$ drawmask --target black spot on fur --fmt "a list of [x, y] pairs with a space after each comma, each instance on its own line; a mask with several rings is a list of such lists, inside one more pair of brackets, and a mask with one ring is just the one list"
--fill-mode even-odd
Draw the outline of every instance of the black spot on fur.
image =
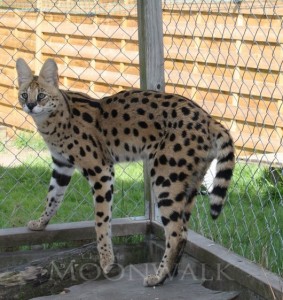
[[105, 197], [106, 201], [109, 202], [112, 200], [112, 193], [113, 192], [110, 191], [106, 192]]
[[150, 108], [157, 109], [158, 107], [157, 103], [153, 102], [151, 102], [150, 106], [152, 107]]
[[111, 132], [113, 136], [117, 136], [118, 132], [117, 128], [114, 127], [114, 129], [113, 127]]
[[177, 212], [175, 211], [170, 214], [170, 220], [172, 221], [176, 221], [174, 222], [178, 221], [178, 220], [180, 216], [181, 215]]
[[199, 112], [197, 111], [195, 111], [193, 116], [192, 119], [193, 121], [197, 121], [199, 118]]
[[224, 170], [220, 170], [218, 173], [217, 171], [216, 178], [222, 178], [226, 180], [230, 180], [232, 176], [233, 170], [231, 169], [228, 169]]
[[80, 148], [80, 154], [82, 157], [86, 156], [85, 150], [81, 147]]
[[139, 115], [144, 115], [146, 111], [144, 109], [140, 108], [139, 109], [138, 107], [137, 112]]
[[126, 113], [123, 114], [123, 118], [125, 121], [129, 121], [130, 119], [130, 115]]
[[222, 158], [217, 162], [220, 163], [224, 163], [225, 162], [234, 160], [234, 153], [232, 152], [231, 151], [228, 155]]
[[100, 195], [99, 194], [96, 198], [96, 202], [101, 203], [105, 202], [104, 201], [104, 197], [103, 197]]
[[164, 154], [160, 156], [159, 159], [160, 164], [165, 165], [167, 164], [167, 159], [165, 155]]
[[93, 176], [95, 176], [96, 175], [94, 171], [92, 169], [88, 169], [87, 171], [88, 175]]
[[166, 198], [170, 195], [169, 194], [168, 192], [163, 192], [159, 194], [158, 198], [162, 199], [160, 198]]
[[79, 115], [81, 114], [79, 110], [75, 108], [73, 108], [72, 111], [73, 115], [77, 116], [81, 116]]
[[75, 125], [74, 124], [73, 129], [76, 134], [79, 134], [80, 132], [79, 128]]
[[172, 182], [176, 182], [178, 179], [178, 174], [176, 173], [171, 173], [169, 176], [169, 177]]
[[97, 165], [94, 169], [97, 174], [98, 172], [98, 174], [102, 172], [102, 169], [98, 166]]
[[169, 219], [163, 216], [162, 215], [161, 220], [163, 225], [165, 226], [171, 221]]
[[96, 182], [94, 185], [94, 189], [96, 190], [100, 190], [102, 188], [102, 184], [100, 182]]
[[124, 131], [124, 133], [127, 135], [131, 133], [129, 132], [131, 132], [129, 128], [125, 128]]
[[115, 109], [114, 108], [111, 112], [111, 116], [114, 118], [117, 117], [118, 113], [119, 112]]
[[173, 133], [172, 133], [169, 138], [172, 143], [176, 138], [176, 135]]
[[155, 183], [157, 184], [155, 185], [161, 185], [165, 180], [166, 179], [162, 176], [158, 176]]
[[163, 187], [170, 187], [171, 185], [171, 183], [169, 179], [166, 179], [162, 184]]
[[192, 148], [188, 150], [187, 155], [189, 156], [193, 156], [195, 154], [195, 150]]
[[148, 124], [147, 123], [143, 121], [139, 121], [138, 124], [140, 127], [145, 129], [148, 128]]
[[93, 122], [93, 118], [89, 113], [85, 112], [82, 114], [82, 116], [83, 120], [89, 123], [92, 123]]
[[100, 180], [103, 182], [106, 182], [111, 180], [112, 178], [109, 176], [102, 176]]
[[175, 144], [173, 150], [175, 151], [173, 152], [178, 152], [182, 150], [182, 146], [179, 144]]
[[182, 193], [177, 194], [175, 198], [176, 201], [178, 202], [183, 201], [183, 200], [185, 197], [185, 192], [180, 192]]
[[169, 161], [169, 165], [173, 167], [177, 165], [177, 163], [175, 159], [174, 158], [170, 158]]
[[189, 109], [186, 107], [182, 107], [181, 109], [182, 113], [186, 116], [190, 114], [190, 109]]
[[52, 175], [53, 178], [56, 179], [57, 184], [60, 186], [67, 186], [69, 184], [71, 177], [71, 176], [66, 175], [58, 173], [56, 170], [53, 170]]
[[173, 204], [173, 200], [169, 199], [163, 199], [159, 201], [158, 202], [158, 207], [169, 207]]

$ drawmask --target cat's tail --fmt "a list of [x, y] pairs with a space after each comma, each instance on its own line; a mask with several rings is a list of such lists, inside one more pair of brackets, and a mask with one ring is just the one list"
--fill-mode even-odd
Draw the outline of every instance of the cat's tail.
[[221, 126], [221, 130], [214, 136], [216, 148], [216, 157], [217, 161], [216, 166], [216, 173], [215, 177], [213, 181], [213, 187], [210, 193], [210, 205], [211, 209], [210, 212], [213, 219], [216, 219], [219, 215], [221, 211], [224, 204], [227, 192], [232, 176], [235, 163], [235, 156], [234, 143], [228, 131]]

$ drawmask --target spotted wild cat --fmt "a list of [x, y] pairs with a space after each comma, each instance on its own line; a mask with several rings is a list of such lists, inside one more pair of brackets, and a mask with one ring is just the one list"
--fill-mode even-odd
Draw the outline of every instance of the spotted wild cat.
[[205, 174], [212, 160], [217, 159], [216, 175], [213, 182], [214, 186], [210, 194], [211, 212], [212, 218], [216, 219], [222, 208], [235, 164], [234, 147], [232, 139], [227, 130], [194, 102], [179, 95], [140, 90], [122, 91], [114, 95], [98, 100], [92, 98], [85, 94], [58, 89], [58, 81], [57, 66], [54, 60], [48, 59], [44, 64], [38, 76], [34, 76], [24, 59], [18, 59], [16, 64], [19, 86], [19, 99], [24, 111], [33, 118], [39, 132], [47, 144], [53, 158], [53, 170], [47, 197], [46, 209], [39, 219], [28, 223], [28, 228], [32, 230], [43, 230], [58, 209], [75, 168], [79, 169], [88, 181], [92, 190], [95, 207], [97, 242], [101, 267], [106, 274], [113, 268], [114, 260], [111, 238], [111, 210], [113, 194], [114, 172], [113, 165], [118, 162], [148, 159], [152, 187], [165, 229], [166, 247], [164, 255], [156, 273], [145, 278], [145, 285], [150, 286], [162, 284], [167, 277], [175, 273], [184, 247], [187, 235], [187, 226], [198, 190]]

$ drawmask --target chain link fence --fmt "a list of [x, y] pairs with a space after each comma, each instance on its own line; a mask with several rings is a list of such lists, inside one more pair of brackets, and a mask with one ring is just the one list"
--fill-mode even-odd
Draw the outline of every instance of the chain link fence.
[[[194, 100], [229, 128], [235, 141], [238, 159], [230, 192], [223, 216], [219, 222], [212, 222], [208, 217], [209, 213], [205, 194], [199, 197], [192, 222], [191, 228], [209, 238], [281, 275], [283, 268], [283, 145], [282, 141], [283, 127], [283, 104], [282, 100], [283, 92], [282, 69], [283, 53], [282, 27], [283, 1], [257, 1], [206, 2], [198, 1], [164, 1], [163, 12], [166, 90], [182, 94]], [[208, 185], [212, 182], [208, 178]]]
[[[0, 3], [1, 75], [0, 91], [1, 95], [0, 112], [1, 136], [0, 215], [1, 228], [25, 226], [29, 219], [39, 217], [44, 208], [44, 202], [51, 173], [51, 159], [41, 137], [35, 133], [35, 127], [32, 119], [22, 112], [17, 99], [17, 80], [15, 68], [15, 60], [20, 57], [24, 58], [37, 75], [43, 63], [48, 57], [53, 57], [58, 64], [61, 88], [87, 93], [96, 98], [101, 98], [121, 90], [139, 86], [139, 79], [137, 34], [137, 14], [136, 3], [120, 1], [1, 1]], [[113, 213], [114, 217], [136, 217], [145, 215], [143, 191], [143, 169], [141, 163], [131, 164], [123, 164], [116, 167], [115, 206]], [[59, 223], [94, 219], [92, 196], [87, 183], [81, 175], [76, 173], [67, 192], [64, 203], [58, 213], [53, 219], [51, 223]]]
[[[220, 221], [212, 222], [209, 217], [207, 194], [210, 182], [209, 178], [199, 197], [190, 226], [194, 230], [282, 276], [283, 264], [283, 176], [282, 172], [283, 158], [282, 136], [283, 130], [283, 79], [282, 75], [283, 47], [282, 29], [283, 1], [234, 1], [228, 2], [163, 0], [163, 24], [166, 91], [181, 94], [194, 100], [230, 129], [235, 141], [238, 160], [226, 207]], [[50, 174], [50, 158], [43, 143], [34, 131], [34, 124], [21, 110], [17, 102], [15, 60], [19, 57], [25, 58], [36, 73], [48, 56], [54, 58], [59, 66], [60, 81], [62, 88], [86, 92], [97, 99], [124, 89], [139, 88], [139, 71], [137, 1], [72, 1], [0, 1], [0, 52], [1, 56], [0, 109], [0, 222], [2, 228], [24, 226], [30, 218], [37, 218], [42, 211]], [[141, 164], [124, 164], [116, 168], [114, 217], [141, 216], [146, 214], [143, 192], [143, 170]], [[53, 223], [87, 220], [93, 220], [92, 201], [87, 184], [79, 174], [75, 174], [63, 204]]]

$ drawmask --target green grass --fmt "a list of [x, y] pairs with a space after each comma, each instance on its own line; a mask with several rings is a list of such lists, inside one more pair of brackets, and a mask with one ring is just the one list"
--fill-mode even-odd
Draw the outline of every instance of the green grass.
[[209, 214], [208, 197], [199, 196], [192, 219], [190, 228], [217, 242], [237, 253], [251, 260], [260, 264], [273, 272], [283, 275], [283, 256], [282, 252], [283, 244], [283, 179], [278, 178], [277, 183], [274, 183], [272, 173], [266, 168], [255, 165], [250, 165], [238, 164], [235, 169], [232, 184], [229, 190], [229, 195], [224, 209], [218, 220], [214, 221], [209, 218]]
[[[27, 160], [24, 165], [12, 168], [6, 168], [0, 167], [0, 228], [11, 227], [25, 226], [28, 220], [39, 217], [44, 208], [46, 195], [51, 174], [51, 162], [38, 158], [35, 160]], [[140, 216], [144, 214], [142, 167], [139, 163], [129, 165], [124, 164], [115, 168], [116, 175], [113, 216], [115, 217]], [[93, 203], [91, 192], [87, 182], [80, 173], [76, 171], [66, 192], [64, 202], [50, 223], [72, 222], [84, 220], [94, 220]]]
[[[229, 196], [223, 212], [217, 221], [213, 221], [209, 214], [208, 196], [199, 196], [190, 223], [190, 228], [219, 243], [231, 250], [251, 260], [259, 263], [271, 271], [282, 275], [283, 265], [282, 243], [283, 235], [283, 179], [276, 175], [278, 181], [275, 185], [272, 173], [266, 168], [251, 165], [238, 164], [235, 170]], [[0, 227], [4, 228], [11, 227], [25, 226], [30, 219], [38, 218], [43, 210], [47, 190], [51, 173], [50, 162], [39, 158], [34, 161], [28, 161], [23, 165], [12, 168], [0, 168]], [[113, 217], [140, 216], [145, 214], [143, 195], [143, 177], [142, 166], [136, 162], [131, 164], [124, 164], [115, 168], [116, 176], [113, 213]], [[93, 209], [93, 202], [88, 183], [79, 173], [75, 173], [66, 194], [64, 202], [51, 223], [58, 223], [88, 220], [93, 220], [94, 216]]]
[[47, 147], [43, 139], [38, 133], [21, 131], [17, 131], [16, 137], [14, 138], [12, 143], [13, 145], [14, 146], [19, 149], [27, 148], [37, 151], [47, 150]]

